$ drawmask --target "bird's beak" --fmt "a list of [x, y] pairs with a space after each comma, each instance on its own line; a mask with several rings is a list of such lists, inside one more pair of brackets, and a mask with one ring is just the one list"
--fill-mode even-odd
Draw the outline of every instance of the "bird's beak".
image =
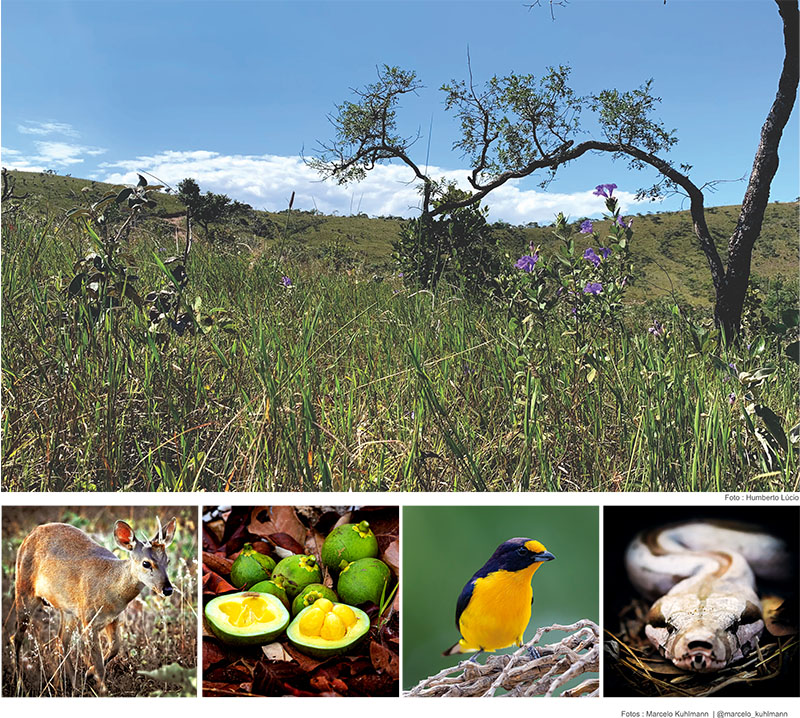
[[553, 560], [556, 558], [552, 553], [546, 551], [536, 555], [533, 562], [543, 562]]

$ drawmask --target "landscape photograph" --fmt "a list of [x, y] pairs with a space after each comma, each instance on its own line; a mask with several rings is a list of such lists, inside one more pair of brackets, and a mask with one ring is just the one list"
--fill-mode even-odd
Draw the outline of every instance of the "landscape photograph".
[[680, 492], [797, 491], [800, 480], [798, 184], [798, 2], [694, 0], [476, 2], [116, 2], [6, 0], [2, 7], [1, 481], [3, 491], [527, 491]]

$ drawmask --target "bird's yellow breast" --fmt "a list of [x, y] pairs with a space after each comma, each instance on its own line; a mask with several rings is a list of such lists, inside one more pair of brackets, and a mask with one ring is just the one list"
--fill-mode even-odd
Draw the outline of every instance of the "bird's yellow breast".
[[530, 620], [532, 595], [531, 580], [534, 573], [541, 564], [535, 563], [523, 570], [512, 572], [500, 570], [475, 581], [472, 595], [468, 604], [459, 619], [459, 626], [462, 637], [461, 646], [463, 651], [478, 650], [491, 651], [522, 643], [524, 632]]

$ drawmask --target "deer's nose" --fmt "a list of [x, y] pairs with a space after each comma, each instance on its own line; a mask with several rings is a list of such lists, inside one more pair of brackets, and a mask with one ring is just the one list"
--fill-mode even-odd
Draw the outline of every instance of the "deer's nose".
[[171, 595], [172, 594], [174, 590], [172, 586], [168, 585], [169, 586], [165, 586], [162, 590], [163, 595], [167, 597]]

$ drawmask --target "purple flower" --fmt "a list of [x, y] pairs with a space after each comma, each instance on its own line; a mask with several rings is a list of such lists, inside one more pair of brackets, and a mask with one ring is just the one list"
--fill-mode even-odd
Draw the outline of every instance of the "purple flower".
[[617, 225], [624, 229], [631, 227], [633, 219], [632, 217], [626, 224], [626, 222], [622, 216], [619, 216], [616, 221]]
[[587, 219], [581, 223], [580, 228], [580, 233], [588, 234], [593, 232], [593, 224], [591, 220]]
[[291, 280], [288, 276], [284, 275], [283, 275], [281, 279], [281, 283], [284, 287], [289, 288], [293, 286]]
[[582, 292], [585, 294], [599, 295], [602, 291], [602, 284], [598, 282], [590, 282], [586, 284]]
[[598, 185], [593, 193], [596, 196], [601, 196], [607, 198], [612, 198], [613, 190], [617, 189], [617, 184], [602, 184]]
[[654, 320], [652, 326], [648, 330], [649, 333], [655, 337], [659, 338], [664, 336], [666, 332], [664, 327], [658, 320]]
[[730, 405], [733, 405], [736, 399], [736, 394], [732, 391], [728, 396], [728, 401]]
[[534, 270], [535, 265], [539, 258], [538, 252], [531, 255], [525, 255], [519, 258], [515, 264], [514, 267], [520, 269], [526, 272], [530, 272]]
[[608, 258], [611, 254], [612, 253], [610, 249], [605, 247], [599, 247], [599, 252], [603, 259], [608, 259]]
[[596, 268], [602, 262], [601, 258], [597, 255], [592, 247], [588, 247], [583, 254], [583, 258], [592, 263]]

